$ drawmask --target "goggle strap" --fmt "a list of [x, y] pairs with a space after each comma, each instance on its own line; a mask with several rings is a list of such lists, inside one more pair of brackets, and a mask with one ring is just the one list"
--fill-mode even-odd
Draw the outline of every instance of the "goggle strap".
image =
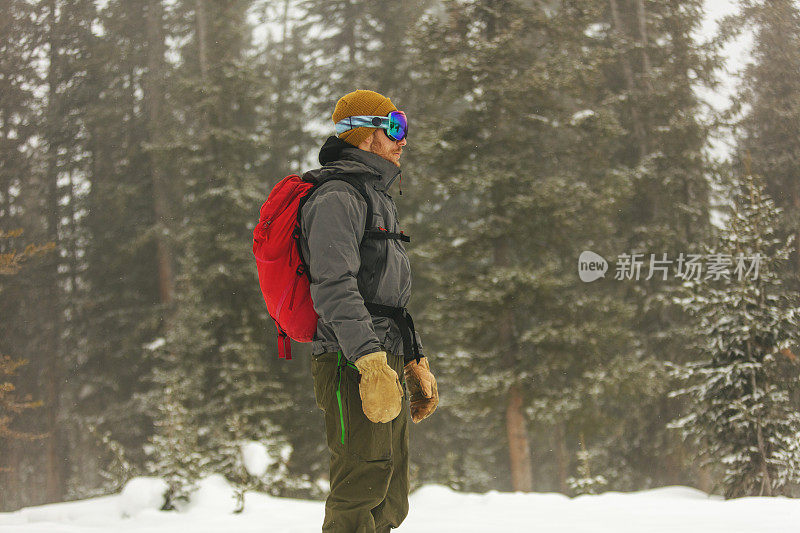
[[[358, 115], [346, 117], [335, 124], [335, 130], [338, 135], [355, 128], [360, 127], [380, 128], [385, 130], [390, 138], [394, 140], [400, 140], [407, 135], [408, 128], [405, 116], [402, 112], [392, 112], [387, 116], [370, 116]], [[402, 133], [402, 138], [396, 139], [390, 134], [393, 124], [392, 113], [397, 113], [404, 118], [401, 123], [394, 122], [399, 126]]]
[[[352, 129], [359, 127], [384, 128], [389, 126], [389, 117], [371, 116], [350, 116], [352, 117], [347, 117], [335, 124], [335, 128], [338, 135]], [[372, 122], [376, 118], [381, 120], [381, 124], [377, 126]]]

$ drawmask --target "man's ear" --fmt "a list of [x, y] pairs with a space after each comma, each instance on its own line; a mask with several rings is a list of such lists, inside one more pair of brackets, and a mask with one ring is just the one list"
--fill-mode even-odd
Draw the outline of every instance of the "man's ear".
[[366, 138], [358, 145], [358, 148], [365, 151], [369, 151], [370, 146], [373, 140], [375, 134], [378, 130], [377, 129], [373, 129], [372, 133]]

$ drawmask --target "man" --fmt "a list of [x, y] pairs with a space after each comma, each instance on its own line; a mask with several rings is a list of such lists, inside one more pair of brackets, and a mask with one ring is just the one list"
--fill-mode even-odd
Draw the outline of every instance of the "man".
[[[416, 423], [430, 415], [438, 404], [437, 385], [406, 307], [411, 295], [410, 263], [402, 242], [408, 239], [399, 229], [397, 210], [389, 191], [395, 180], [400, 180], [400, 157], [408, 138], [406, 117], [383, 94], [359, 89], [339, 99], [332, 116], [338, 135], [327, 138], [318, 156], [323, 168], [307, 172], [304, 179], [322, 183], [302, 207], [300, 248], [309, 267], [311, 296], [319, 318], [312, 346], [312, 372], [317, 403], [325, 413], [326, 434], [330, 455], [330, 493], [327, 499], [323, 532], [386, 532], [399, 526], [408, 512], [408, 415]], [[371, 205], [361, 196], [367, 194]]]

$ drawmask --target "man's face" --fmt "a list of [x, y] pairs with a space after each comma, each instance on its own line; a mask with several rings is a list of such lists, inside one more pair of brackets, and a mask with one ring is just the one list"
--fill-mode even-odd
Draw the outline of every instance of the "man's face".
[[368, 138], [369, 145], [367, 150], [378, 155], [400, 167], [399, 161], [403, 148], [407, 143], [406, 137], [399, 141], [393, 141], [387, 136], [384, 130], [379, 128], [371, 136], [371, 140]]

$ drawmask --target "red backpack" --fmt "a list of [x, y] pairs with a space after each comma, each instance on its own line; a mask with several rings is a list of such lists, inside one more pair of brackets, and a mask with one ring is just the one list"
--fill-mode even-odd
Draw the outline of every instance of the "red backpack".
[[[301, 255], [299, 239], [301, 233], [300, 218], [302, 207], [318, 187], [327, 180], [314, 183], [306, 181], [294, 174], [288, 176], [275, 185], [260, 210], [260, 219], [253, 232], [253, 251], [256, 261], [260, 287], [270, 315], [275, 322], [278, 332], [279, 358], [291, 359], [291, 339], [301, 342], [311, 342], [316, 331], [318, 317], [311, 299], [308, 266]], [[336, 176], [329, 178], [347, 182], [358, 190], [367, 203], [365, 235], [369, 234], [369, 229], [372, 219], [372, 206], [363, 184], [355, 178], [348, 176]]]

